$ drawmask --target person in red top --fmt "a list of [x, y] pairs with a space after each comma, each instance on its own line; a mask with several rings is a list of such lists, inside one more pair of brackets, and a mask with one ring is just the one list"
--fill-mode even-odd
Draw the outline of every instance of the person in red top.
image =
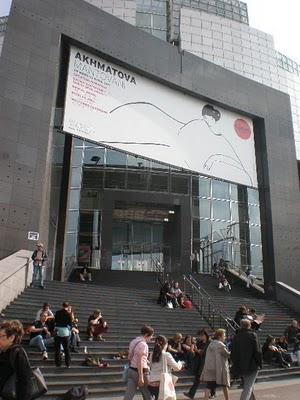
[[136, 393], [138, 387], [142, 394], [144, 400], [151, 400], [151, 395], [147, 387], [147, 377], [149, 373], [148, 362], [148, 356], [149, 352], [148, 343], [151, 339], [153, 337], [154, 331], [152, 327], [146, 325], [141, 328], [141, 336], [138, 337], [132, 340], [129, 345], [129, 349], [128, 358], [129, 362], [128, 379], [126, 391], [124, 396], [124, 400], [132, 400]]

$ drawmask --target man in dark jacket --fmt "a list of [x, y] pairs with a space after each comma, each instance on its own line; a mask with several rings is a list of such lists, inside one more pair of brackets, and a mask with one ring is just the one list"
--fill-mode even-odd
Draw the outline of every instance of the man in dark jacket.
[[69, 311], [68, 312], [69, 306], [69, 302], [64, 302], [62, 306], [63, 308], [55, 313], [55, 326], [56, 336], [54, 337], [55, 351], [55, 365], [60, 368], [61, 364], [61, 347], [62, 345], [64, 350], [65, 356], [65, 363], [68, 368], [71, 361], [69, 343], [70, 332], [72, 323], [72, 317]]
[[[200, 384], [200, 378], [204, 365], [206, 353], [208, 346], [211, 342], [207, 331], [205, 329], [201, 329], [198, 333], [198, 338], [196, 344], [195, 356], [194, 361], [194, 381], [192, 386], [188, 392], [184, 392], [183, 394], [190, 399], [194, 399], [197, 390]], [[216, 392], [215, 388], [211, 388], [210, 398], [214, 398]]]
[[243, 377], [243, 389], [241, 395], [240, 400], [256, 400], [253, 391], [254, 384], [257, 377], [258, 371], [262, 366], [262, 354], [256, 333], [251, 330], [251, 321], [243, 319], [241, 322], [241, 328], [233, 339], [231, 355], [232, 364], [233, 364], [232, 370], [234, 377]]

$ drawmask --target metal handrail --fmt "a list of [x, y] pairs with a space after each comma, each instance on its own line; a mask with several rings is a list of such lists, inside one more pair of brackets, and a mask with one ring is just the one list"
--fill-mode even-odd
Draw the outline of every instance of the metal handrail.
[[155, 259], [152, 255], [152, 262], [154, 263], [156, 275], [156, 281], [162, 285], [165, 283], [166, 275], [167, 275], [168, 278], [168, 274], [166, 274], [165, 273], [165, 269], [162, 263], [156, 258]]
[[226, 330], [227, 334], [233, 334], [239, 328], [235, 321], [224, 312], [220, 307], [216, 306], [211, 297], [199, 284], [192, 276], [187, 277], [186, 275], [183, 275], [184, 283], [184, 292], [190, 297], [193, 302], [194, 307], [198, 310], [202, 318], [206, 320], [213, 330], [217, 328], [224, 327]]
[[0, 286], [9, 279], [21, 270], [26, 267], [28, 267], [30, 260], [30, 258], [28, 257], [26, 257], [27, 259], [26, 263], [19, 268], [19, 269], [15, 271], [11, 274], [5, 278], [1, 281], [0, 282]]

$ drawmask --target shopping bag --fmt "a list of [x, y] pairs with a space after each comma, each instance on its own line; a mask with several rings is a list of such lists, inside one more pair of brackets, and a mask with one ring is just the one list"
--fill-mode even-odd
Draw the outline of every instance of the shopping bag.
[[158, 400], [176, 400], [175, 384], [178, 378], [170, 373], [168, 370], [164, 352], [163, 354], [162, 352], [163, 362], [163, 371], [161, 374], [160, 380], [159, 393]]

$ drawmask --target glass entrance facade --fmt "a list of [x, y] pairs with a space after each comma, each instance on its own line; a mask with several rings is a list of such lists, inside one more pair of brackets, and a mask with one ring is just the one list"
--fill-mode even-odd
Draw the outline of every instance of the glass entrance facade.
[[[223, 181], [205, 176], [197, 175], [188, 171], [101, 146], [81, 139], [73, 138], [72, 143], [66, 229], [64, 244], [64, 262], [66, 266], [89, 265], [94, 268], [148, 271], [154, 270], [154, 260], [164, 263], [171, 271], [175, 262], [180, 265], [183, 253], [188, 254], [188, 261], [183, 264], [191, 268], [192, 260], [196, 259], [197, 271], [201, 273], [210, 272], [213, 263], [218, 262], [221, 257], [233, 266], [245, 270], [249, 264], [257, 276], [263, 277], [260, 211], [258, 191], [252, 188]], [[181, 247], [180, 234], [183, 224], [189, 233], [188, 245]], [[135, 195], [142, 195], [153, 199], [151, 204], [135, 202]], [[120, 200], [112, 204], [106, 199], [108, 193]], [[175, 215], [169, 213], [178, 202], [182, 202]], [[185, 213], [187, 217], [182, 221], [178, 215], [178, 210]], [[109, 213], [109, 222], [105, 223], [105, 233], [103, 222]], [[54, 151], [59, 152], [62, 145], [56, 145]], [[160, 202], [162, 198], [167, 200], [162, 207]], [[171, 221], [178, 219], [173, 228]]]

